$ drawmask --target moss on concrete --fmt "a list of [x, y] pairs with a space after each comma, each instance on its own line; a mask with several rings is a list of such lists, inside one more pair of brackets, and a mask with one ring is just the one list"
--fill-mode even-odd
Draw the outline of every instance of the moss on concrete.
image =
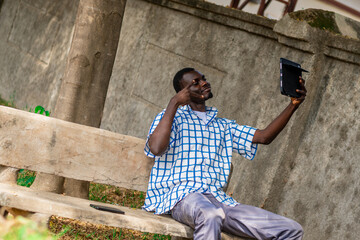
[[334, 12], [326, 11], [318, 9], [306, 9], [308, 10], [304, 10], [291, 13], [289, 15], [291, 18], [302, 21], [306, 21], [310, 26], [324, 30], [326, 30], [336, 34], [340, 34], [340, 33], [339, 29], [335, 20], [335, 14]]

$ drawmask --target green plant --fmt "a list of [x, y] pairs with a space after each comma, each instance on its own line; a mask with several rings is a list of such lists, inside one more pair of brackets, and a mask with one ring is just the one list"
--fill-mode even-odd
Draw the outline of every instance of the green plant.
[[[52, 111], [46, 111], [45, 108], [39, 105], [35, 107], [34, 112], [35, 113], [41, 114], [45, 113], [46, 116], [50, 116], [51, 112]], [[32, 112], [32, 108], [30, 108], [32, 107], [28, 108], [27, 104], [23, 110], [27, 111]]]
[[331, 32], [337, 34], [341, 34], [341, 33], [337, 25], [335, 18], [335, 13], [328, 11], [321, 10], [317, 9], [308, 9], [306, 10], [293, 12], [288, 15], [294, 19], [296, 19], [302, 21], [306, 21], [310, 26]]
[[21, 240], [25, 239], [30, 240], [52, 240], [58, 238], [53, 234], [44, 226], [42, 226], [35, 222], [20, 216], [13, 218], [8, 218], [4, 223], [0, 225], [0, 239], [5, 240]]
[[34, 111], [36, 112], [34, 113], [38, 113], [39, 111], [39, 114], [43, 114], [45, 111], [45, 115], [47, 116], [50, 116], [50, 112], [45, 110], [42, 106], [38, 105], [39, 106], [36, 106]]
[[32, 171], [21, 169], [20, 169], [18, 174], [17, 185], [28, 187], [30, 187], [34, 181], [36, 176], [36, 173]]

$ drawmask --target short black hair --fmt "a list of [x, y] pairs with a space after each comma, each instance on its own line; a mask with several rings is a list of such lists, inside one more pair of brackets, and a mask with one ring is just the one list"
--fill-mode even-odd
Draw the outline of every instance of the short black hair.
[[173, 84], [174, 88], [177, 93], [181, 90], [180, 82], [182, 79], [184, 74], [192, 71], [195, 71], [195, 69], [193, 68], [186, 67], [188, 68], [184, 68], [178, 71], [175, 75], [173, 80]]

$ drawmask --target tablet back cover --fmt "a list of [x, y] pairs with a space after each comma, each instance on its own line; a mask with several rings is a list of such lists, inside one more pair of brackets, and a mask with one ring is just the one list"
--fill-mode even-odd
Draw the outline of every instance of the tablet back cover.
[[291, 61], [283, 58], [280, 58], [280, 89], [282, 94], [288, 96], [297, 98], [301, 96], [300, 94], [296, 92], [296, 89], [300, 89], [301, 87], [299, 81], [299, 76], [302, 76], [302, 72], [309, 72], [303, 69], [302, 69], [300, 64]]

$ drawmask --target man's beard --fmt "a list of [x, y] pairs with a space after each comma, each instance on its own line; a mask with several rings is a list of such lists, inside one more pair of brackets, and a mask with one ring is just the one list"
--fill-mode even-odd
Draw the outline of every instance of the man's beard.
[[210, 92], [209, 95], [208, 99], [211, 99], [213, 96], [212, 92]]

